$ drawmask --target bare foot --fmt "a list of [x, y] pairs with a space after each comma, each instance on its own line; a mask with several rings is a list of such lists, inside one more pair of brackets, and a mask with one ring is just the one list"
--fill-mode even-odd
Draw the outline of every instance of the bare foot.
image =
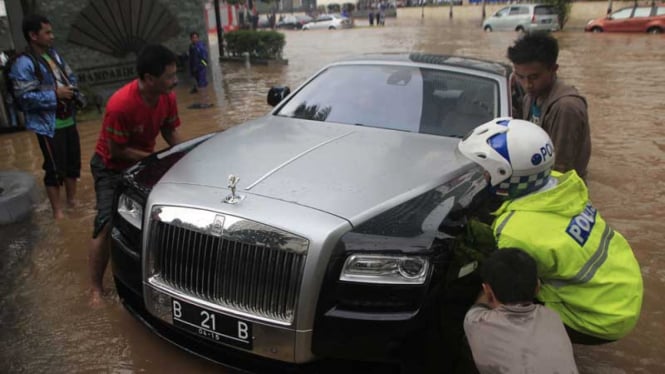
[[63, 211], [61, 210], [55, 210], [53, 214], [55, 220], [60, 220], [65, 218], [65, 215]]
[[104, 306], [105, 304], [103, 297], [103, 291], [101, 290], [94, 290], [94, 289], [90, 291], [90, 297], [89, 304], [91, 308], [96, 309]]

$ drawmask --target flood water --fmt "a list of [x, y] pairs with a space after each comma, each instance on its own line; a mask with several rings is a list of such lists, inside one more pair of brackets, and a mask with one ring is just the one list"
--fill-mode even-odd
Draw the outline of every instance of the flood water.
[[[87, 252], [94, 214], [94, 189], [87, 161], [93, 152], [100, 125], [99, 119], [80, 124], [83, 167], [78, 196], [81, 206], [68, 212], [65, 220], [54, 222], [42, 187], [41, 154], [34, 135], [28, 132], [0, 134], [0, 170], [28, 170], [37, 178], [42, 196], [30, 220], [0, 228], [0, 372], [114, 372], [230, 372], [225, 369], [173, 347], [148, 331], [125, 311], [115, 296], [111, 295], [106, 306], [94, 311], [87, 306]], [[593, 148], [588, 177], [591, 198], [609, 223], [631, 242], [643, 272], [645, 288], [642, 316], [635, 330], [621, 341], [599, 347], [574, 346], [581, 373], [665, 373], [665, 300], [662, 296], [665, 285], [664, 215], [665, 207], [665, 65], [665, 36], [637, 35], [586, 34], [575, 28], [555, 34], [561, 46], [559, 77], [578, 86], [589, 102]], [[252, 66], [230, 63], [213, 66], [214, 108], [203, 111], [185, 109], [192, 100], [187, 81], [177, 91], [183, 131], [187, 137], [224, 129], [268, 112], [265, 96], [270, 85], [286, 84], [294, 88], [323, 65], [344, 56], [367, 52], [412, 51], [463, 55], [506, 62], [505, 49], [517, 35], [510, 33], [483, 33], [478, 26], [479, 19], [421, 19], [419, 10], [416, 16], [388, 19], [385, 28], [358, 27], [350, 30], [334, 31], [285, 32], [287, 42], [284, 55], [290, 62], [285, 66]], [[111, 286], [111, 278], [107, 272], [106, 285]]]

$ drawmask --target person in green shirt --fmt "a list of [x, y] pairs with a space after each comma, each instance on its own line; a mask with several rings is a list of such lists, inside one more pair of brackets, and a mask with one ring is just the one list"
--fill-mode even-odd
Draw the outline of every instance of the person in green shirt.
[[72, 71], [59, 54], [52, 48], [54, 39], [52, 26], [46, 17], [38, 15], [28, 15], [23, 20], [23, 32], [28, 45], [25, 52], [20, 55], [12, 65], [9, 75], [13, 89], [14, 96], [25, 116], [26, 128], [35, 132], [44, 158], [43, 168], [45, 172], [44, 182], [55, 220], [65, 217], [60, 195], [60, 189], [64, 184], [66, 195], [66, 204], [74, 207], [77, 181], [80, 176], [81, 160], [79, 135], [75, 118], [75, 102], [78, 95], [76, 88], [77, 81]]

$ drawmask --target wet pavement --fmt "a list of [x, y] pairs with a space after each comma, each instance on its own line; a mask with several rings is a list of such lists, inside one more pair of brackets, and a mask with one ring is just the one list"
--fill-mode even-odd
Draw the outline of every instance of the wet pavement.
[[[662, 249], [665, 199], [665, 102], [662, 97], [665, 84], [665, 36], [614, 34], [586, 34], [572, 28], [556, 34], [560, 42], [560, 77], [577, 86], [589, 101], [593, 144], [588, 180], [592, 200], [610, 224], [630, 240], [642, 269], [646, 286], [642, 316], [635, 330], [621, 341], [599, 347], [575, 346], [576, 359], [582, 373], [665, 373], [665, 339], [665, 300], [660, 296], [665, 286], [665, 253]], [[67, 211], [67, 219], [54, 222], [44, 193], [30, 221], [0, 228], [0, 372], [230, 372], [178, 349], [149, 332], [124, 310], [115, 296], [111, 295], [105, 307], [92, 311], [87, 304], [87, 251], [94, 213], [94, 190], [87, 162], [92, 154], [100, 126], [99, 119], [79, 124], [84, 167], [79, 186], [79, 208]], [[479, 19], [420, 18], [420, 11], [407, 16], [388, 20], [384, 28], [359, 27], [340, 31], [287, 31], [284, 57], [290, 61], [287, 66], [251, 66], [233, 63], [213, 64], [214, 108], [203, 110], [186, 109], [193, 99], [186, 80], [177, 91], [183, 132], [188, 137], [224, 129], [268, 112], [266, 93], [271, 85], [285, 84], [294, 88], [326, 63], [344, 56], [367, 52], [412, 51], [464, 55], [506, 62], [505, 50], [515, 37], [513, 33], [483, 33], [478, 27]], [[0, 170], [28, 170], [41, 182], [41, 155], [34, 135], [28, 132], [0, 134]], [[107, 273], [106, 284], [111, 286], [111, 278]]]

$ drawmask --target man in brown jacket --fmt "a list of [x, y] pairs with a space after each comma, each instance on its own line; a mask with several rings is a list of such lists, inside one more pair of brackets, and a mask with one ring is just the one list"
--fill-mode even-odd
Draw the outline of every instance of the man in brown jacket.
[[530, 33], [516, 40], [513, 46], [508, 48], [508, 58], [513, 64], [514, 76], [526, 92], [523, 100], [521, 118], [539, 125], [548, 133], [557, 152], [554, 169], [561, 172], [575, 169], [580, 177], [585, 178], [591, 151], [591, 142], [586, 99], [573, 87], [565, 84], [557, 78], [558, 41], [550, 35], [543, 33]]

